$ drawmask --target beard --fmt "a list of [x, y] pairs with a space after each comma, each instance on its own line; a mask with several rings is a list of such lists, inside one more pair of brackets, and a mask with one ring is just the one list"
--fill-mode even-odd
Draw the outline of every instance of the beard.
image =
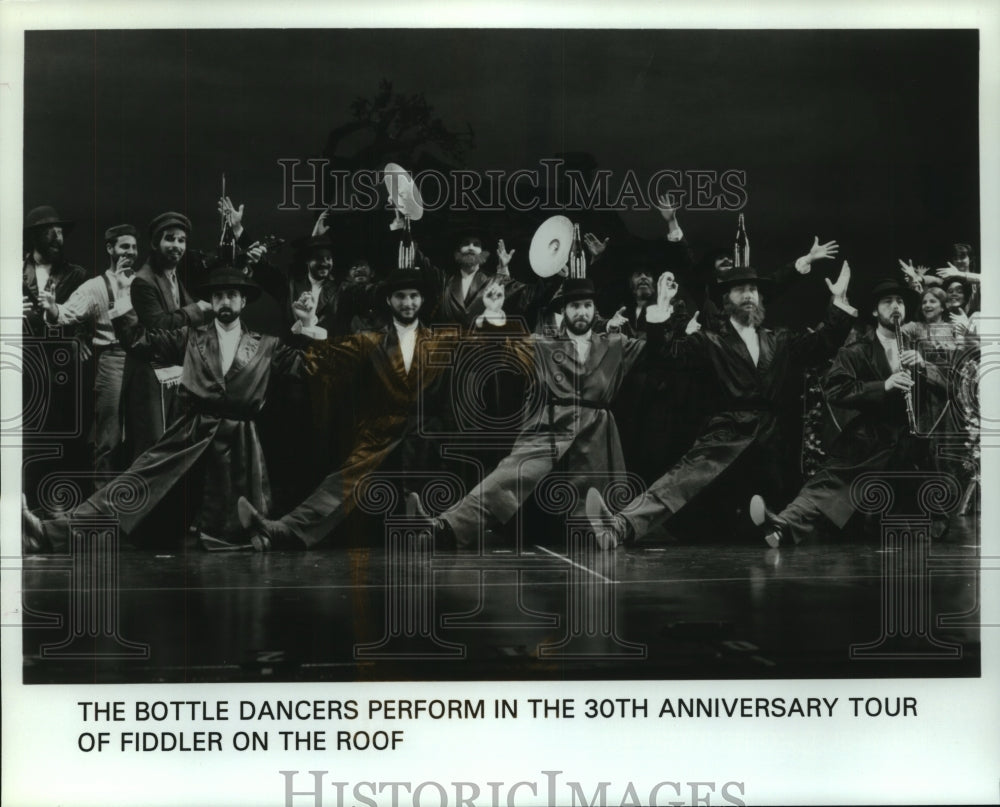
[[404, 326], [409, 326], [417, 319], [418, 311], [414, 310], [411, 312], [402, 312], [404, 311], [393, 310], [393, 317], [395, 321]]
[[229, 324], [236, 320], [238, 316], [230, 307], [222, 307], [215, 313], [218, 320], [225, 324]]
[[761, 325], [765, 317], [765, 309], [763, 303], [735, 304], [726, 298], [723, 305], [724, 313], [742, 326], [756, 328]]
[[654, 294], [654, 292], [652, 284], [640, 283], [633, 286], [633, 294], [637, 303], [641, 303], [646, 302], [652, 298]]
[[454, 253], [454, 259], [459, 268], [464, 269], [474, 269], [478, 268], [486, 263], [490, 256], [490, 252], [484, 251], [478, 253], [470, 252], [466, 252], [459, 250]]
[[584, 335], [592, 328], [593, 322], [593, 318], [583, 317], [573, 317], [575, 318], [564, 317], [563, 321], [568, 331], [576, 335]]
[[159, 251], [156, 254], [158, 258], [157, 262], [160, 266], [169, 267], [177, 266], [180, 262], [184, 254], [184, 250], [168, 249], [169, 250]]

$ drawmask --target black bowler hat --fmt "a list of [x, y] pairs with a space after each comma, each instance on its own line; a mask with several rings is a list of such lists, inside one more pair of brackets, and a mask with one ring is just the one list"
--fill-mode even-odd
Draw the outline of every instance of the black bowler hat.
[[149, 236], [151, 241], [155, 242], [157, 235], [168, 228], [178, 228], [183, 229], [189, 235], [191, 231], [191, 225], [190, 221], [187, 217], [180, 213], [169, 211], [156, 216], [149, 225]]
[[58, 226], [63, 227], [64, 233], [69, 231], [75, 226], [75, 222], [61, 218], [53, 206], [40, 206], [29, 211], [25, 218], [24, 226], [23, 228], [25, 232], [37, 227]]
[[558, 308], [570, 302], [586, 299], [595, 300], [596, 292], [593, 282], [590, 278], [566, 278], [550, 304], [552, 308]]
[[908, 317], [915, 313], [919, 300], [917, 293], [903, 282], [895, 278], [887, 278], [876, 282], [868, 296], [870, 310], [875, 310], [880, 300], [888, 296], [898, 296], [902, 298], [906, 307]]
[[714, 288], [719, 296], [726, 294], [733, 286], [750, 283], [756, 284], [761, 291], [768, 290], [773, 282], [770, 278], [759, 275], [752, 267], [728, 267], [724, 266], [714, 272]]
[[114, 242], [119, 238], [123, 236], [128, 236], [137, 237], [137, 230], [132, 224], [121, 224], [107, 228], [104, 234], [104, 239], [106, 243], [110, 243]]
[[310, 235], [310, 236], [299, 238], [292, 242], [297, 257], [302, 257], [309, 251], [313, 249], [327, 249], [333, 251], [333, 244], [331, 238], [326, 235]]
[[209, 299], [213, 291], [225, 289], [237, 289], [245, 295], [248, 301], [252, 301], [259, 297], [261, 290], [259, 286], [242, 272], [228, 265], [222, 265], [212, 270], [205, 281], [198, 286], [198, 294], [203, 299]]
[[381, 295], [388, 296], [394, 292], [404, 289], [417, 289], [425, 298], [433, 293], [435, 285], [433, 276], [425, 271], [414, 269], [397, 269], [393, 270], [379, 286]]
[[455, 240], [456, 248], [473, 240], [478, 241], [481, 247], [485, 250], [487, 242], [485, 234], [479, 229], [467, 227], [457, 231], [455, 234]]

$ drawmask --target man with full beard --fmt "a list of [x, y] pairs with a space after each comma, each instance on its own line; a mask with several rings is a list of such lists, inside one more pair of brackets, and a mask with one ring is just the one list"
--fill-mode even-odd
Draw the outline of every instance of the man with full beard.
[[[826, 281], [833, 299], [825, 322], [813, 330], [798, 332], [782, 328], [775, 330], [762, 327], [764, 316], [763, 294], [769, 282], [749, 267], [731, 268], [717, 275], [716, 288], [725, 318], [717, 331], [701, 331], [697, 313], [684, 325], [684, 317], [674, 317], [673, 337], [664, 341], [663, 360], [680, 366], [709, 367], [717, 378], [716, 408], [695, 443], [675, 465], [618, 514], [610, 512], [597, 489], [591, 488], [587, 495], [587, 512], [602, 550], [639, 539], [658, 528], [705, 490], [724, 491], [713, 483], [721, 476], [729, 486], [741, 479], [752, 479], [759, 490], [786, 490], [788, 482], [781, 478], [782, 436], [776, 415], [789, 378], [806, 364], [816, 363], [830, 357], [845, 340], [856, 312], [845, 298], [851, 272], [845, 261], [836, 283]], [[647, 323], [667, 320], [667, 311], [647, 309]]]
[[450, 274], [435, 269], [440, 285], [440, 296], [432, 319], [435, 323], [459, 325], [469, 329], [486, 308], [483, 296], [491, 281], [497, 280], [505, 285], [507, 314], [524, 314], [533, 299], [534, 287], [510, 279], [509, 266], [515, 250], [507, 251], [502, 239], [498, 242], [497, 253], [498, 265], [494, 275], [483, 270], [490, 257], [490, 252], [484, 249], [482, 239], [478, 233], [470, 231], [460, 235], [454, 257], [458, 270]]
[[[646, 342], [616, 333], [595, 333], [593, 329], [596, 317], [594, 284], [588, 278], [567, 278], [554, 302], [563, 311], [560, 332], [555, 338], [535, 335], [528, 344], [536, 374], [536, 382], [544, 392], [542, 406], [527, 412], [519, 434], [510, 454], [456, 505], [436, 518], [430, 518], [416, 494], [411, 494], [408, 504], [412, 513], [425, 518], [439, 548], [473, 549], [484, 527], [507, 524], [540, 483], [559, 465], [573, 475], [572, 482], [580, 491], [596, 477], [604, 477], [610, 482], [624, 479], [625, 466], [616, 423], [610, 407], [629, 369], [638, 361]], [[621, 328], [625, 321], [621, 312], [607, 322], [609, 332]]]
[[[29, 211], [25, 218], [23, 234], [25, 252], [22, 277], [22, 317], [24, 366], [41, 368], [40, 374], [25, 372], [22, 387], [23, 430], [26, 436], [23, 469], [23, 488], [35, 504], [40, 482], [53, 468], [44, 459], [44, 450], [37, 456], [33, 447], [50, 449], [58, 444], [59, 468], [83, 468], [90, 464], [84, 440], [74, 436], [85, 417], [90, 376], [89, 365], [83, 363], [90, 357], [89, 340], [74, 329], [68, 332], [58, 330], [45, 321], [44, 300], [63, 304], [88, 276], [83, 268], [67, 262], [64, 252], [64, 239], [75, 223], [64, 219], [50, 206], [42, 206]], [[65, 359], [67, 336], [73, 336], [78, 349], [79, 361], [67, 368]]]
[[237, 509], [243, 526], [254, 531], [251, 541], [257, 551], [311, 549], [332, 533], [355, 508], [359, 484], [366, 475], [385, 468], [387, 463], [405, 470], [425, 470], [431, 461], [420, 427], [436, 431], [430, 419], [440, 414], [443, 404], [445, 368], [434, 357], [455, 349], [453, 335], [438, 336], [418, 319], [425, 299], [433, 289], [432, 276], [424, 271], [397, 268], [378, 286], [392, 322], [385, 328], [314, 343], [310, 352], [310, 368], [316, 378], [330, 384], [351, 384], [357, 392], [356, 419], [352, 433], [352, 443], [343, 462], [329, 473], [302, 502], [279, 519], [268, 519], [253, 502], [240, 498]]
[[43, 206], [31, 210], [26, 216], [24, 226], [24, 238], [26, 250], [23, 267], [22, 305], [25, 333], [38, 337], [45, 335], [44, 312], [40, 297], [43, 292], [49, 292], [56, 303], [64, 303], [86, 278], [86, 272], [82, 267], [66, 262], [64, 254], [64, 236], [74, 227], [74, 222], [62, 219], [53, 207]]
[[[128, 297], [137, 253], [136, 228], [129, 224], [119, 224], [105, 230], [105, 246], [110, 263], [104, 273], [81, 284], [66, 301], [60, 304], [52, 292], [40, 291], [39, 298], [49, 324], [81, 326], [90, 332], [96, 365], [94, 393], [94, 471], [103, 476], [119, 469], [117, 454], [121, 443], [121, 427], [119, 411], [125, 353], [115, 335], [109, 314], [121, 298]], [[99, 475], [94, 482], [99, 486], [103, 481]]]
[[[259, 295], [259, 286], [229, 265], [214, 269], [199, 291], [215, 315], [208, 325], [160, 330], [142, 328], [126, 299], [112, 314], [113, 327], [127, 352], [182, 368], [178, 390], [185, 403], [182, 416], [175, 420], [161, 438], [130, 465], [122, 481], [140, 491], [134, 507], [118, 509], [115, 482], [108, 484], [66, 516], [42, 521], [22, 503], [23, 545], [26, 552], [67, 551], [72, 518], [116, 515], [123, 534], [132, 538], [163, 532], [173, 543], [192, 526], [206, 549], [250, 548], [246, 542], [238, 542], [244, 531], [236, 516], [236, 498], [244, 497], [265, 513], [272, 505], [267, 469], [254, 422], [264, 405], [271, 375], [304, 373], [303, 353], [282, 344], [278, 337], [259, 334], [243, 327], [240, 318], [248, 301]], [[311, 313], [300, 305], [295, 312], [301, 322]], [[183, 493], [181, 504], [173, 497]]]
[[[903, 351], [900, 354], [894, 330], [917, 305], [916, 295], [895, 278], [878, 282], [870, 294], [870, 309], [876, 328], [853, 343], [840, 349], [825, 379], [824, 387], [829, 404], [856, 412], [833, 441], [826, 462], [781, 512], [773, 513], [767, 508], [765, 496], [757, 495], [752, 498], [749, 511], [754, 522], [764, 528], [765, 541], [773, 548], [810, 537], [822, 526], [843, 530], [856, 512], [856, 498], [851, 495], [852, 484], [861, 474], [900, 471], [914, 474], [917, 483], [923, 481], [919, 471], [934, 471], [933, 443], [924, 436], [910, 433], [906, 400], [908, 394], [919, 411], [932, 402], [932, 387], [940, 394], [947, 390], [947, 370], [924, 358], [904, 329]], [[931, 534], [936, 537], [945, 531], [949, 519], [938, 516]], [[914, 493], [901, 484], [893, 486], [896, 496], [904, 497]], [[923, 388], [923, 394], [914, 394], [914, 387]]]
[[[195, 300], [188, 292], [178, 272], [186, 252], [191, 226], [187, 217], [177, 212], [166, 212], [155, 217], [149, 227], [150, 254], [148, 260], [135, 274], [130, 290], [131, 301], [140, 325], [149, 330], [170, 330], [186, 326], [197, 327], [212, 320], [211, 304], [204, 300]], [[125, 432], [130, 458], [136, 457], [155, 443], [177, 416], [176, 387], [180, 377], [180, 367], [155, 366], [133, 355], [127, 355], [125, 362], [122, 386], [122, 404]]]

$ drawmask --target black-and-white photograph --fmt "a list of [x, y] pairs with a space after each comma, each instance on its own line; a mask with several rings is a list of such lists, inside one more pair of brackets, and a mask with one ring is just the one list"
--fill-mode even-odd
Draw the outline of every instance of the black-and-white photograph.
[[[875, 682], [878, 696], [835, 707], [859, 720], [918, 719], [918, 690], [884, 688], [891, 681], [978, 680], [984, 674], [983, 455], [980, 384], [1000, 329], [981, 287], [981, 31], [973, 27], [740, 29], [622, 26], [600, 28], [126, 27], [106, 18], [94, 28], [24, 30], [21, 188], [6, 188], [5, 216], [19, 204], [21, 271], [21, 318], [3, 317], [5, 461], [16, 452], [20, 489], [5, 472], [5, 507], [20, 511], [20, 555], [6, 554], [20, 584], [18, 668], [22, 687], [129, 685], [284, 684], [291, 699], [302, 683], [453, 682], [459, 699], [385, 701], [367, 719], [483, 719], [484, 701], [460, 696], [466, 682]], [[834, 719], [835, 701], [772, 689], [641, 702], [623, 685], [620, 697], [593, 702], [591, 718]], [[742, 782], [716, 782], [713, 803], [754, 803]], [[241, 718], [276, 720], [287, 703], [241, 701]], [[122, 736], [122, 751], [170, 751], [159, 738]], [[532, 716], [564, 718], [570, 705], [542, 700]], [[515, 699], [486, 703], [491, 717], [518, 717]], [[291, 774], [266, 803], [295, 804]], [[128, 696], [128, 688], [109, 686], [85, 698]], [[439, 803], [480, 803], [459, 788]], [[536, 803], [504, 790], [493, 803]], [[696, 788], [670, 803], [699, 803]]]

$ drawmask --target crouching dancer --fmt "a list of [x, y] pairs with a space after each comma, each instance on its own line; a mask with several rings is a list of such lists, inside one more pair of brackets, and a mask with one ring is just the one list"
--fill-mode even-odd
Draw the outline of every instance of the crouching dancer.
[[[110, 314], [119, 343], [138, 358], [183, 366], [178, 393], [185, 399], [184, 414], [170, 425], [162, 437], [132, 463], [126, 474], [149, 492], [138, 509], [118, 513], [111, 499], [114, 483], [101, 489], [66, 516], [43, 521], [23, 507], [23, 547], [26, 552], [66, 551], [73, 517], [117, 514], [122, 532], [130, 538], [168, 494], [195, 472], [199, 473], [200, 497], [187, 525], [198, 532], [205, 549], [249, 548], [249, 543], [228, 543], [244, 534], [235, 512], [237, 497], [245, 496], [266, 512], [271, 500], [268, 476], [253, 418], [262, 410], [271, 372], [297, 374], [304, 372], [303, 354], [282, 344], [278, 338], [249, 331], [241, 326], [240, 315], [246, 304], [260, 293], [257, 285], [231, 266], [214, 269], [200, 290], [202, 298], [210, 301], [216, 318], [202, 327], [185, 326], [175, 330], [147, 330], [139, 325], [128, 297], [123, 297]], [[307, 307], [300, 307], [295, 315], [304, 321], [311, 314]]]

